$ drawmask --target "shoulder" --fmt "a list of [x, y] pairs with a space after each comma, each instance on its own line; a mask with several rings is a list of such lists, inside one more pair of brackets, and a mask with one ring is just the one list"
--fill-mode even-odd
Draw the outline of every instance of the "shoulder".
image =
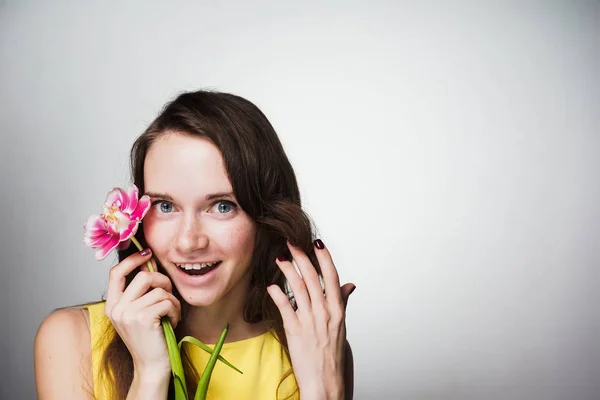
[[87, 310], [83, 308], [65, 308], [54, 311], [43, 320], [38, 331], [38, 334], [52, 331], [56, 329], [60, 330], [69, 327], [65, 330], [76, 329], [82, 329], [89, 332], [86, 314]]
[[[43, 347], [45, 344], [54, 343], [68, 343], [70, 344], [84, 341], [89, 344], [90, 334], [88, 318], [88, 314], [86, 309], [72, 308], [65, 308], [53, 312], [43, 320], [36, 335], [35, 344]], [[89, 340], [85, 341], [86, 337]]]
[[91, 382], [91, 361], [89, 357], [91, 350], [90, 332], [87, 314], [87, 310], [75, 308], [68, 308], [55, 311], [45, 318], [41, 324], [36, 335], [34, 345], [34, 364], [36, 385], [39, 399], [70, 398], [87, 398], [85, 386]]
[[79, 343], [86, 343], [89, 349], [90, 337], [90, 333], [87, 310], [74, 308], [68, 308], [55, 311], [45, 318], [41, 324], [36, 335], [35, 342], [35, 346], [36, 350], [50, 350], [57, 345], [65, 344], [71, 347]]

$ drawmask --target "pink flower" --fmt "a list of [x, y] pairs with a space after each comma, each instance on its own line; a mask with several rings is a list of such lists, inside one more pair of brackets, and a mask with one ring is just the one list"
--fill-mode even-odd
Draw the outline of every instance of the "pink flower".
[[84, 242], [87, 246], [98, 249], [95, 255], [97, 260], [102, 260], [115, 248], [122, 250], [127, 248], [130, 244], [131, 238], [136, 234], [139, 224], [149, 209], [151, 204], [150, 198], [144, 194], [138, 201], [138, 189], [133, 183], [126, 192], [123, 188], [115, 188], [108, 193], [104, 206], [105, 210], [103, 214], [90, 216], [84, 226]]

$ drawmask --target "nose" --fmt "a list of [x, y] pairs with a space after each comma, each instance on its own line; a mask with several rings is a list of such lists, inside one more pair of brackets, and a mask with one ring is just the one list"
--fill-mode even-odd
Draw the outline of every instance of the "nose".
[[200, 249], [205, 249], [208, 245], [208, 236], [203, 230], [201, 225], [196, 217], [196, 216], [191, 215], [185, 217], [181, 223], [175, 241], [175, 248], [183, 255], [191, 254]]

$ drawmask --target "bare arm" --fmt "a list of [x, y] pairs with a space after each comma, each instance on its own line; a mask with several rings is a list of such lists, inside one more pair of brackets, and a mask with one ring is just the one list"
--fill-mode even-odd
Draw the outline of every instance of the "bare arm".
[[36, 335], [34, 346], [34, 363], [36, 387], [39, 400], [70, 399], [90, 399], [92, 390], [92, 376], [90, 352], [91, 352], [90, 333], [83, 310], [77, 309], [62, 309], [52, 313], [43, 321]]

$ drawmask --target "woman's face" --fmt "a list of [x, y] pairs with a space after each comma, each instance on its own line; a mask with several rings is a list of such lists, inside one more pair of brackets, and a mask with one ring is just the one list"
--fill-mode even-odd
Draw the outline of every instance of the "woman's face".
[[147, 243], [185, 301], [193, 306], [209, 306], [223, 299], [238, 299], [245, 297], [250, 278], [249, 267], [254, 246], [256, 225], [241, 208], [234, 197], [221, 154], [217, 147], [208, 140], [177, 133], [168, 133], [159, 138], [150, 148], [146, 156], [144, 168], [144, 181], [145, 193], [151, 197], [153, 205], [143, 220], [143, 230]]

